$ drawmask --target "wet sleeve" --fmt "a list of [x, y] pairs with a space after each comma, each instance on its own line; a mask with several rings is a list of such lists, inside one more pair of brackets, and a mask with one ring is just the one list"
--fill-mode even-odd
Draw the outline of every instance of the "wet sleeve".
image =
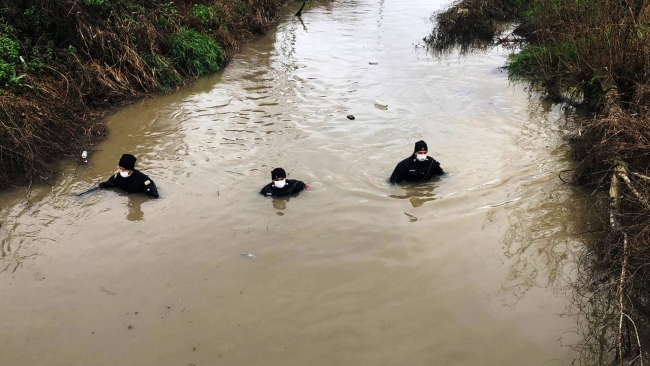
[[115, 178], [118, 175], [116, 174], [112, 176], [108, 179], [108, 180], [99, 184], [99, 187], [103, 189], [104, 188], [109, 188], [116, 187]]
[[263, 187], [259, 193], [264, 196], [267, 196], [268, 188], [269, 190], [269, 185], [267, 185]]
[[154, 198], [159, 198], [159, 192], [158, 194], [157, 188], [153, 180], [147, 178], [143, 183], [141, 187], [142, 191], [148, 195]]
[[393, 183], [398, 183], [402, 181], [403, 180], [403, 176], [401, 172], [402, 171], [401, 164], [398, 164], [390, 177], [390, 182]]
[[440, 175], [444, 174], [444, 172], [440, 165], [440, 163], [438, 161], [434, 160], [434, 165], [433, 169], [435, 174]]
[[307, 189], [307, 185], [303, 182], [301, 181], [297, 181], [294, 187], [293, 192], [294, 193], [300, 192], [306, 189]]

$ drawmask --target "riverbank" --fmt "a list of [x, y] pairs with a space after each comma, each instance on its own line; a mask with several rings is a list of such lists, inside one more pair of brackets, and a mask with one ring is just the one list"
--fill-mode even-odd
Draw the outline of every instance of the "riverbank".
[[[574, 133], [568, 137], [578, 164], [573, 173], [573, 183], [601, 192], [601, 203], [596, 205], [606, 237], [597, 239], [582, 265], [587, 270], [587, 285], [580, 285], [578, 291], [591, 331], [580, 347], [585, 364], [640, 364], [645, 357], [641, 349], [646, 349], [649, 294], [650, 232], [650, 124], [650, 75], [647, 71], [650, 67], [650, 6], [647, 1], [600, 1], [587, 2], [538, 0], [530, 2], [515, 0], [462, 0], [436, 16], [438, 23], [434, 33], [425, 40], [438, 52], [457, 46], [463, 51], [500, 44], [514, 46], [507, 66], [511, 80], [526, 82], [555, 102], [563, 103], [570, 108], [577, 106], [587, 109], [589, 117], [573, 124]], [[499, 25], [505, 21], [518, 23], [513, 31], [507, 32]]]
[[39, 0], [27, 1], [5, 0], [0, 2], [0, 134], [0, 190], [13, 185], [54, 180], [58, 161], [64, 156], [78, 156], [106, 136], [107, 131], [100, 118], [105, 110], [146, 95], [175, 89], [196, 77], [212, 73], [223, 67], [244, 41], [265, 32], [276, 18], [285, 0], [262, 0], [254, 2], [243, 0], [194, 1], [74, 0], [52, 1]]

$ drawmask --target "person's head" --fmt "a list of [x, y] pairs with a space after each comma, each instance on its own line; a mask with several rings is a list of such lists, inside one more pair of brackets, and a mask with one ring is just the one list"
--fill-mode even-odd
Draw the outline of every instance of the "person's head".
[[119, 170], [120, 175], [125, 178], [131, 175], [135, 169], [135, 163], [137, 159], [136, 157], [130, 154], [123, 154], [120, 159], [118, 164]]
[[271, 173], [272, 178], [274, 186], [278, 188], [283, 188], [286, 183], [286, 173], [284, 169], [280, 168], [275, 168]]
[[421, 140], [415, 143], [414, 151], [413, 155], [418, 161], [422, 161], [426, 160], [427, 156], [428, 148], [426, 142], [425, 142]]

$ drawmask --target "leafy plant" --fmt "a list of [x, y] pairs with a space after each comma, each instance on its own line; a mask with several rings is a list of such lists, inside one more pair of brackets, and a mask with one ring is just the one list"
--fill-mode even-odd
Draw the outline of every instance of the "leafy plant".
[[171, 61], [164, 57], [157, 55], [149, 55], [144, 57], [145, 62], [155, 75], [159, 87], [161, 91], [169, 91], [173, 87], [182, 83], [182, 78], [178, 73], [171, 65]]
[[531, 78], [535, 76], [541, 61], [547, 53], [547, 47], [541, 46], [534, 46], [530, 45], [520, 50], [518, 53], [513, 53], [509, 55], [507, 63], [510, 78], [517, 80]]
[[158, 17], [157, 22], [163, 28], [167, 29], [170, 25], [172, 16], [173, 16], [179, 12], [173, 2], [160, 3], [160, 5], [162, 14]]
[[26, 75], [27, 74], [17, 75], [16, 76], [16, 72], [15, 67], [12, 72], [12, 74], [8, 79], [5, 85], [7, 86], [20, 87], [27, 87], [32, 88], [31, 85], [24, 83], [21, 81]]
[[38, 72], [42, 71], [45, 66], [45, 63], [41, 59], [38, 48], [34, 47], [30, 49], [32, 54], [26, 61], [23, 66], [26, 72]]
[[191, 10], [192, 15], [205, 27], [212, 27], [214, 22], [214, 18], [213, 14], [212, 9], [204, 5], [200, 4], [195, 4]]
[[168, 54], [174, 62], [182, 69], [190, 75], [199, 76], [215, 72], [225, 63], [225, 57], [223, 51], [216, 42], [206, 35], [191, 29], [182, 28], [171, 36], [171, 48]]
[[46, 27], [51, 25], [52, 21], [41, 11], [35, 6], [30, 6], [32, 7], [27, 8], [23, 13], [29, 22], [38, 27]]
[[15, 65], [18, 60], [19, 54], [19, 43], [11, 35], [15, 32], [14, 28], [6, 24], [0, 23], [0, 83], [6, 84], [11, 80], [16, 77]]
[[174, 3], [175, 2], [169, 2], [165, 3], [162, 3], [161, 6], [162, 9], [164, 14], [169, 15], [173, 15], [178, 13], [176, 12], [178, 12]]

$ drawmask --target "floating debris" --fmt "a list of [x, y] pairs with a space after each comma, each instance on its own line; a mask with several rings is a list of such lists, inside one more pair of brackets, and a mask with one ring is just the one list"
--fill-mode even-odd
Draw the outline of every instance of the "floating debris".
[[355, 116], [350, 114], [351, 115], [347, 115], [347, 118], [350, 120], [355, 120]]
[[409, 222], [417, 222], [419, 220], [416, 216], [409, 214], [405, 212], [404, 213], [408, 218], [409, 216]]
[[387, 109], [388, 108], [388, 104], [378, 100], [376, 100], [375, 103], [376, 106]]
[[241, 256], [245, 258], [251, 259], [255, 258], [255, 255], [251, 253], [242, 253]]

